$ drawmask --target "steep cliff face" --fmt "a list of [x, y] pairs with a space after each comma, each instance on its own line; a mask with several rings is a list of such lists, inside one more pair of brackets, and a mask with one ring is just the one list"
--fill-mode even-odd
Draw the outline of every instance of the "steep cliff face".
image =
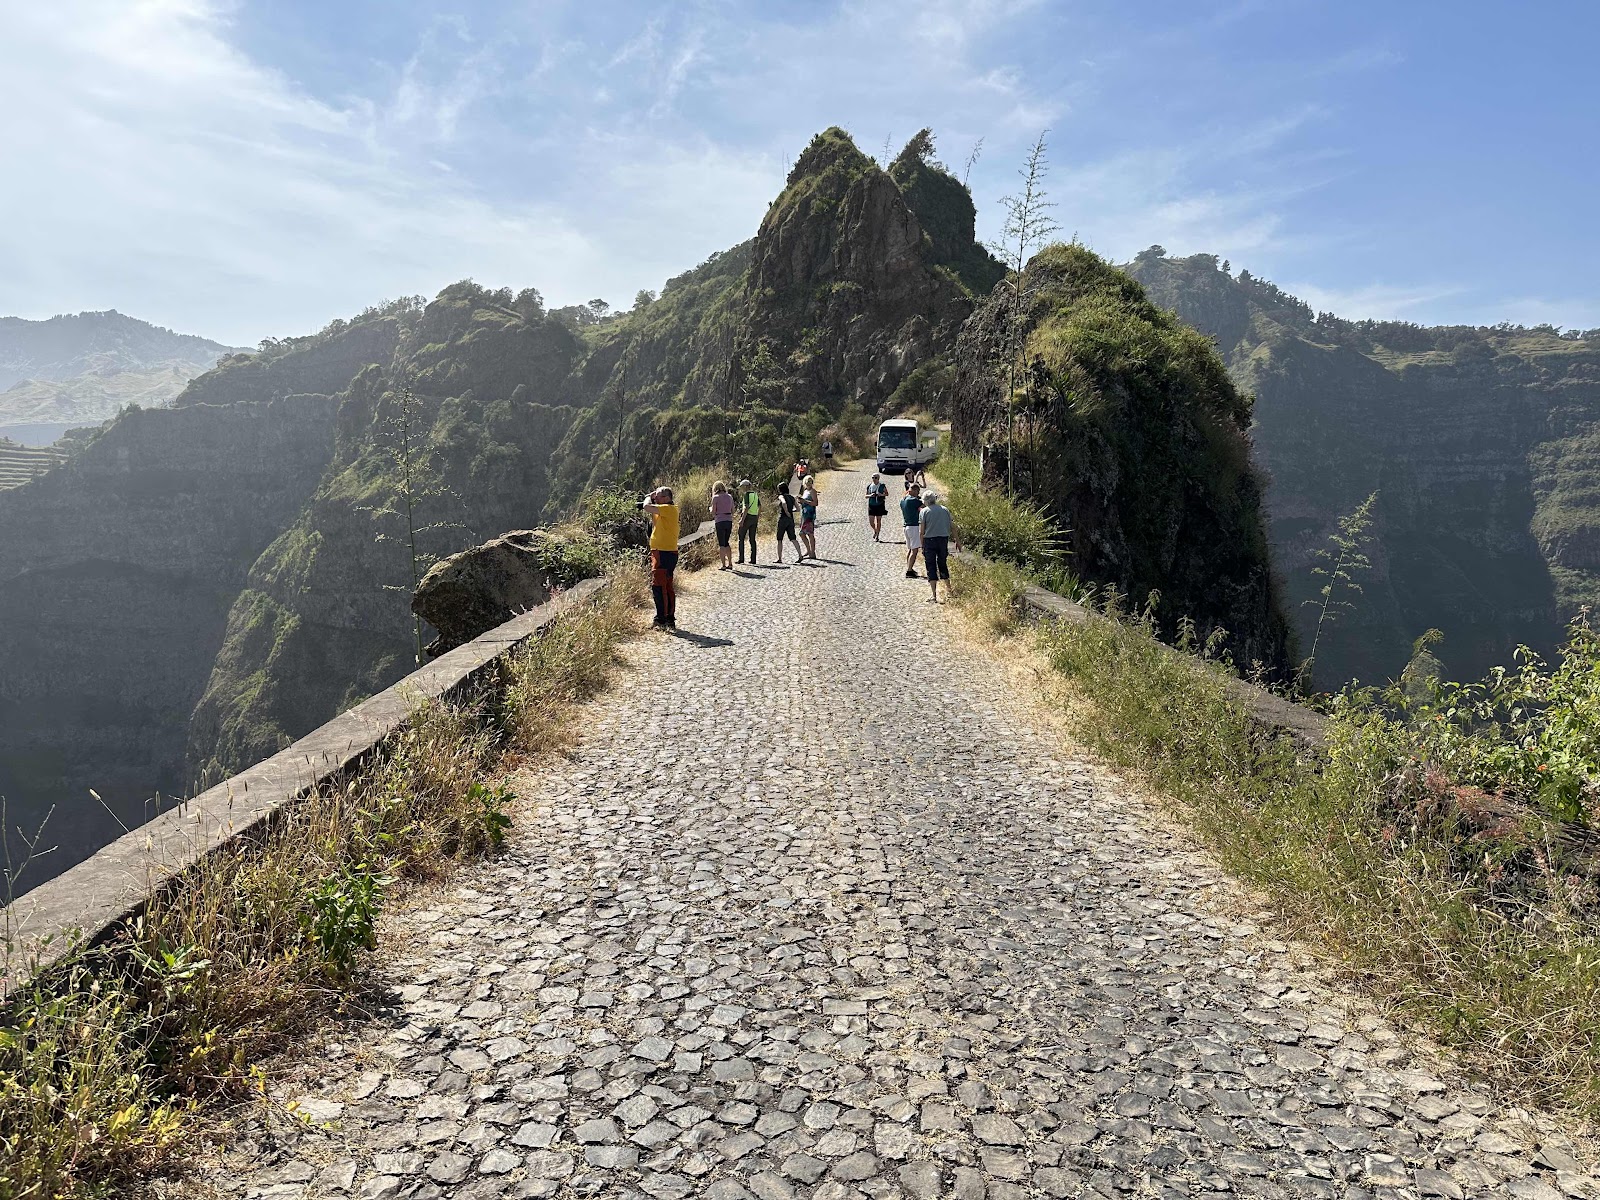
[[527, 394], [558, 394], [583, 348], [569, 329], [540, 313], [526, 318], [474, 284], [448, 287], [409, 323], [386, 364], [368, 364], [340, 396], [333, 458], [313, 496], [255, 563], [232, 609], [216, 663], [190, 722], [188, 755], [192, 772], [203, 779], [223, 776], [278, 749], [414, 667], [415, 648], [409, 607], [413, 565], [403, 509], [402, 453], [410, 454], [419, 571], [434, 559], [508, 529], [533, 525], [550, 497], [550, 454], [566, 431], [572, 409], [530, 402]]
[[1202, 639], [1218, 628], [1228, 631], [1227, 647], [1242, 666], [1256, 663], [1281, 674], [1289, 665], [1289, 641], [1265, 536], [1261, 480], [1251, 464], [1249, 398], [1234, 387], [1210, 342], [1148, 301], [1138, 283], [1079, 246], [1048, 247], [1030, 262], [1019, 285], [1022, 299], [1016, 318], [1005, 287], [997, 290], [961, 332], [952, 434], [959, 445], [983, 452], [988, 482], [1003, 487], [1009, 474], [1018, 494], [1047, 508], [1068, 539], [1073, 571], [1086, 580], [1115, 586], [1140, 605], [1151, 590], [1161, 593], [1160, 614], [1171, 629], [1183, 616], [1194, 620]]
[[1425, 328], [1398, 322], [1352, 322], [1321, 314], [1246, 272], [1232, 278], [1210, 255], [1175, 260], [1152, 250], [1129, 266], [1157, 302], [1216, 339], [1236, 382], [1256, 394], [1254, 437], [1268, 482], [1269, 532], [1297, 625], [1306, 632], [1317, 618], [1315, 557], [1342, 515], [1378, 490], [1372, 571], [1361, 581], [1364, 591], [1323, 637], [1314, 674], [1322, 685], [1390, 679], [1405, 665], [1414, 639], [1431, 626], [1445, 632], [1441, 654], [1450, 673], [1466, 678], [1510, 660], [1518, 643], [1549, 652], [1570, 615], [1600, 597], [1593, 547], [1600, 546], [1596, 422], [1600, 420], [1600, 342], [1557, 337], [1554, 330]]
[[[65, 466], [0, 495], [0, 794], [8, 798], [8, 826], [32, 830], [54, 806], [44, 842], [60, 848], [30, 868], [22, 882], [30, 887], [81, 859], [117, 832], [153, 814], [145, 802], [156, 792], [183, 795], [185, 727], [222, 641], [227, 614], [251, 564], [298, 510], [319, 480], [332, 448], [333, 402], [323, 397], [292, 397], [264, 403], [127, 413]], [[98, 791], [117, 819], [90, 798], [89, 789]]]
[[[776, 357], [790, 366], [786, 394], [789, 408], [804, 409], [817, 402], [835, 408], [846, 399], [875, 410], [916, 366], [949, 346], [972, 307], [971, 297], [954, 273], [940, 264], [935, 248], [894, 179], [835, 128], [817, 136], [797, 160], [784, 193], [772, 204], [758, 231], [747, 288], [747, 338], [767, 341]], [[919, 163], [920, 172], [931, 175], [935, 168]]]

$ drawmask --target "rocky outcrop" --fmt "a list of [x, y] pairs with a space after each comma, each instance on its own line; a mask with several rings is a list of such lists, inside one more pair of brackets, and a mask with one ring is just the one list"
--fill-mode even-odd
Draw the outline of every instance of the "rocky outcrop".
[[1600, 530], [1600, 339], [1559, 338], [1553, 329], [1421, 327], [1400, 322], [1354, 322], [1319, 313], [1263, 280], [1224, 271], [1215, 256], [1167, 257], [1157, 247], [1128, 266], [1155, 300], [1215, 339], [1237, 384], [1255, 393], [1253, 439], [1268, 477], [1269, 532], [1291, 610], [1303, 632], [1316, 620], [1321, 579], [1311, 573], [1339, 518], [1378, 491], [1371, 571], [1360, 581], [1364, 590], [1323, 636], [1314, 677], [1324, 686], [1393, 678], [1406, 665], [1415, 639], [1431, 627], [1445, 633], [1438, 651], [1451, 675], [1465, 679], [1512, 660], [1519, 643], [1549, 654], [1571, 615], [1600, 599], [1600, 574], [1592, 558]]
[[[557, 497], [569, 501], [585, 488], [611, 481], [629, 463], [640, 478], [665, 478], [694, 466], [735, 459], [755, 475], [778, 469], [778, 438], [786, 433], [807, 439], [851, 403], [876, 413], [918, 368], [946, 358], [979, 290], [991, 286], [1001, 269], [974, 238], [971, 196], [931, 155], [931, 141], [919, 135], [887, 172], [857, 148], [844, 131], [833, 127], [817, 135], [800, 155], [752, 240], [669, 282], [661, 296], [600, 340], [581, 368], [584, 391], [596, 399], [575, 422], [559, 453]], [[734, 431], [743, 423], [759, 427], [763, 436], [743, 440]]]
[[[153, 815], [152, 797], [185, 795], [184, 747], [188, 718], [214, 665], [230, 608], [254, 560], [299, 510], [320, 479], [332, 447], [333, 400], [302, 395], [259, 404], [127, 412], [68, 463], [21, 487], [0, 493], [0, 796], [6, 797], [9, 830], [32, 829], [53, 809], [43, 843], [58, 849], [30, 867], [21, 884], [30, 887], [86, 856], [111, 836]], [[93, 787], [111, 812], [89, 797]]]
[[1034, 257], [1020, 282], [1022, 306], [1014, 321], [1006, 288], [998, 289], [965, 326], [958, 345], [953, 435], [959, 445], [983, 454], [987, 482], [1004, 488], [1009, 478], [1019, 495], [1045, 508], [1064, 531], [1072, 570], [1085, 581], [1116, 587], [1138, 607], [1152, 591], [1161, 596], [1157, 614], [1170, 633], [1187, 617], [1202, 640], [1226, 630], [1225, 647], [1242, 667], [1257, 663], [1281, 677], [1290, 667], [1289, 638], [1265, 536], [1261, 480], [1251, 463], [1249, 398], [1233, 386], [1211, 344], [1148, 301], [1138, 284], [1082, 247], [1057, 245]]
[[554, 581], [545, 565], [552, 550], [548, 543], [557, 536], [543, 530], [518, 530], [446, 558], [432, 566], [422, 580], [412, 600], [411, 610], [438, 631], [438, 637], [427, 649], [432, 657], [467, 643], [518, 614], [549, 601]]
[[[972, 308], [972, 296], [949, 270], [941, 271], [937, 251], [893, 177], [856, 148], [843, 131], [831, 128], [813, 139], [792, 169], [786, 189], [768, 210], [756, 238], [746, 291], [750, 312], [746, 328], [747, 342], [768, 341], [777, 357], [788, 364], [787, 407], [803, 410], [818, 402], [835, 410], [846, 400], [874, 411], [915, 367], [948, 348]], [[920, 172], [931, 174], [936, 168], [918, 163]]]

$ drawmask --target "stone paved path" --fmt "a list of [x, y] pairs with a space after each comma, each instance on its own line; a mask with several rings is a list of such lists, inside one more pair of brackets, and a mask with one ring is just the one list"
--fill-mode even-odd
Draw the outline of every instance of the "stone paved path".
[[679, 607], [687, 637], [650, 636], [623, 688], [595, 705], [580, 750], [517, 782], [533, 804], [504, 857], [466, 871], [433, 905], [390, 922], [401, 1001], [391, 1018], [323, 1043], [294, 1092], [312, 1126], [273, 1143], [243, 1142], [210, 1178], [220, 1190], [257, 1196], [674, 1198], [816, 1200], [1110, 1196], [1592, 1196], [1568, 1144], [1539, 1117], [1498, 1111], [1486, 1095], [1452, 1083], [1366, 1008], [1318, 981], [1302, 957], [1258, 927], [1243, 896], [1149, 808], [1043, 728], [991, 658], [957, 640], [953, 615], [926, 603], [926, 584], [903, 579], [899, 545], [874, 546], [858, 513], [862, 474], [827, 476], [820, 566], [699, 573]]

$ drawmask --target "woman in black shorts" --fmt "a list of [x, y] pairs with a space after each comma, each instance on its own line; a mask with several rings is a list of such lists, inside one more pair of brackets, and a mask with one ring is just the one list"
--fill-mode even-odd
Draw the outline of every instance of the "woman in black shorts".
[[874, 536], [874, 541], [881, 541], [881, 526], [883, 518], [887, 515], [887, 498], [888, 490], [878, 474], [874, 472], [867, 488], [867, 510], [868, 520]]
[[796, 536], [795, 514], [798, 504], [795, 498], [791, 495], [788, 481], [778, 485], [777, 528], [776, 542], [777, 560], [781, 564], [785, 538], [795, 547], [797, 563], [803, 554]]

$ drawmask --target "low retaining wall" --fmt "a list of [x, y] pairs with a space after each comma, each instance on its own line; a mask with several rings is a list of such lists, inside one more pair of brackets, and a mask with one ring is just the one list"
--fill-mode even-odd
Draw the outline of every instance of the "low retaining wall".
[[[1253, 719], [1264, 728], [1289, 734], [1306, 749], [1320, 751], [1326, 747], [1325, 727], [1327, 719], [1321, 714], [1238, 678], [1230, 678], [1227, 685], [1231, 694], [1245, 706]], [[1103, 615], [1035, 585], [1029, 584], [1022, 589], [1022, 603], [1029, 613], [1035, 616], [1075, 623], [1109, 619]], [[961, 556], [975, 562], [985, 561], [979, 556], [968, 551]], [[1162, 647], [1176, 656], [1182, 653], [1170, 647]]]
[[[603, 579], [586, 580], [542, 605], [437, 658], [273, 755], [175, 807], [97, 851], [94, 855], [21, 897], [5, 910], [10, 949], [0, 995], [63, 959], [78, 946], [99, 940], [137, 914], [157, 890], [172, 884], [212, 852], [256, 830], [280, 811], [360, 766], [408, 723], [419, 700], [452, 698], [473, 690], [498, 686], [502, 660], [564, 613], [593, 599], [606, 585]], [[679, 542], [686, 549], [714, 534], [709, 521]]]

